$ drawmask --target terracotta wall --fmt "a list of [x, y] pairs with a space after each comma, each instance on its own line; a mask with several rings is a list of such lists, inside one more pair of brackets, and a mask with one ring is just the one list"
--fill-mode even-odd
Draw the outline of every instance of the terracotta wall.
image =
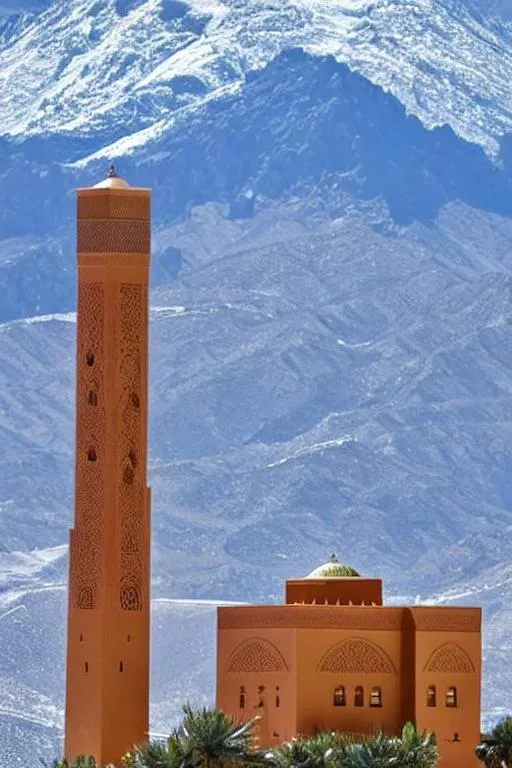
[[[381, 728], [391, 733], [399, 731], [401, 723], [400, 688], [400, 663], [401, 641], [400, 631], [356, 630], [333, 630], [325, 629], [320, 632], [309, 629], [298, 631], [298, 731], [303, 734], [312, 734], [319, 730], [343, 730], [357, 732], [371, 732], [377, 728]], [[334, 688], [344, 685], [346, 693], [346, 706], [336, 708], [333, 703]], [[377, 687], [381, 690], [381, 707], [370, 707], [370, 697], [372, 689]], [[355, 706], [355, 688], [362, 685], [364, 692], [364, 706]], [[375, 669], [371, 672], [362, 672], [364, 663]]]
[[[296, 733], [296, 634], [294, 629], [259, 628], [255, 629], [227, 629], [219, 631], [217, 643], [217, 706], [232, 717], [245, 721], [257, 715], [262, 718], [257, 734], [261, 746], [269, 746], [293, 738]], [[241, 688], [244, 689], [245, 707], [240, 706]], [[258, 672], [258, 667], [267, 670]]]

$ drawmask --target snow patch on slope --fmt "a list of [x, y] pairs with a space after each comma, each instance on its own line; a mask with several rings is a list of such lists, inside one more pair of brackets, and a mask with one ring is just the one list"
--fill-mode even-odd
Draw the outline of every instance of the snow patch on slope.
[[391, 3], [387, 0], [290, 0], [284, 4], [263, 0], [190, 0], [179, 14], [165, 13], [166, 4], [159, 0], [147, 0], [120, 17], [112, 0], [94, 3], [77, 0], [57, 1], [0, 49], [0, 122], [2, 134], [17, 137], [30, 135], [77, 132], [85, 136], [108, 130], [120, 155], [155, 138], [155, 134], [172, 127], [174, 119], [187, 119], [187, 108], [199, 109], [205, 98], [219, 98], [226, 88], [240, 87], [248, 73], [265, 66], [284, 49], [297, 46], [314, 55], [331, 55], [394, 94], [429, 127], [447, 122], [463, 137], [497, 151], [496, 137], [512, 130], [509, 83], [512, 77], [512, 35], [504, 25], [483, 26], [458, 0], [405, 0]]

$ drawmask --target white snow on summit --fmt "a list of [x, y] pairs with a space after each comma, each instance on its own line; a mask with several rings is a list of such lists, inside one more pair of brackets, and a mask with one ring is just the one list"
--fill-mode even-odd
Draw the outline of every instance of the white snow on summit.
[[[508, 27], [480, 22], [457, 0], [319, 0], [189, 0], [188, 4], [177, 0], [55, 0], [48, 9], [0, 43], [0, 129], [4, 135], [17, 136], [76, 132], [86, 136], [108, 129], [118, 137], [138, 132], [142, 144], [154, 135], [139, 132], [156, 124], [164, 131], [171, 119], [187, 118], [187, 106], [197, 109], [205, 98], [217, 97], [228, 87], [243, 83], [246, 73], [263, 67], [284, 49], [297, 46], [314, 55], [332, 55], [394, 94], [429, 127], [447, 122], [463, 137], [496, 151], [496, 138], [511, 130], [512, 35]], [[130, 151], [131, 143], [118, 144], [118, 152]]]

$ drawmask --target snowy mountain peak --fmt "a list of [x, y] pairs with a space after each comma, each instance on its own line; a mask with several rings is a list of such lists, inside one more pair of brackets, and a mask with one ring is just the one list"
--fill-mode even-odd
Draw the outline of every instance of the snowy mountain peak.
[[165, 121], [166, 125], [179, 118], [184, 108], [200, 109], [202, 102], [244, 82], [249, 72], [262, 68], [286, 48], [298, 47], [313, 55], [331, 55], [394, 94], [429, 127], [448, 122], [460, 136], [497, 151], [497, 138], [511, 129], [509, 85], [512, 75], [512, 37], [506, 26], [477, 19], [459, 0], [331, 0], [328, 4], [314, 0], [292, 0], [276, 3], [266, 0], [90, 0], [55, 1], [28, 22], [9, 25], [9, 16], [0, 32], [0, 122], [2, 133], [11, 137], [56, 134], [102, 135], [108, 142]]

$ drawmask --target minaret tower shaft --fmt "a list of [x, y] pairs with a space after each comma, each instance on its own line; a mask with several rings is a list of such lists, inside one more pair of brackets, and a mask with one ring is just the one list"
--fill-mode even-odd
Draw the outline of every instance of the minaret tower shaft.
[[150, 493], [147, 483], [148, 384], [148, 297], [150, 254], [150, 190], [129, 187], [112, 169], [108, 179], [95, 187], [78, 190], [78, 282], [75, 524], [70, 533], [70, 558], [65, 753], [69, 759], [81, 754], [93, 755], [101, 766], [111, 763], [119, 766], [121, 757], [133, 744], [147, 741], [149, 703], [150, 555]]

